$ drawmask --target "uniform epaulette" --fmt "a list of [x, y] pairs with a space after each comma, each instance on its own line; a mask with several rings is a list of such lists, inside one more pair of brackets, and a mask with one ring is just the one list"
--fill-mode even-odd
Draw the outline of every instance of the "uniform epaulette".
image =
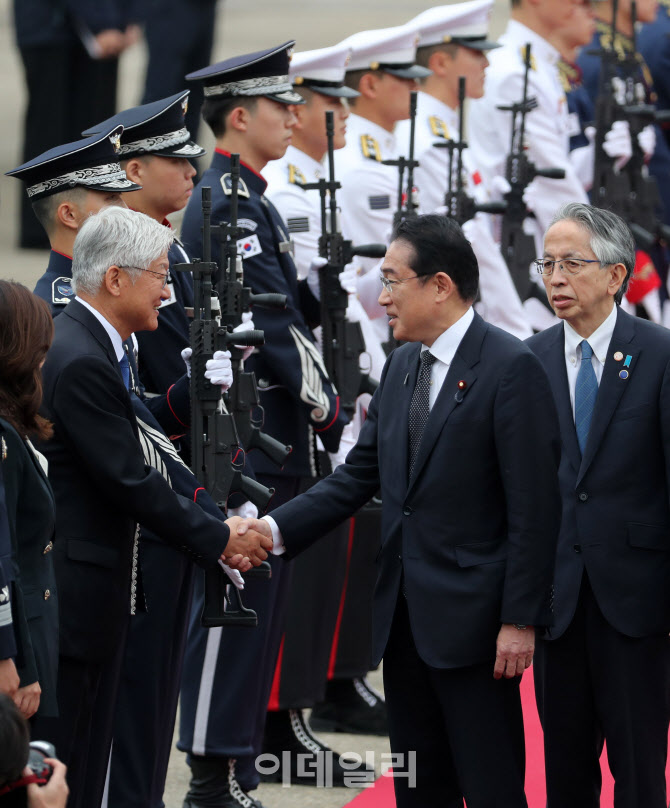
[[382, 157], [378, 141], [370, 135], [361, 135], [360, 140], [362, 152], [365, 158], [381, 162]]
[[306, 180], [303, 174], [298, 167], [294, 165], [289, 163], [288, 166], [288, 183], [302, 185], [306, 184]]
[[435, 115], [431, 115], [428, 120], [431, 132], [433, 136], [445, 139], [449, 139], [450, 137], [448, 127], [445, 121]]
[[[530, 61], [530, 69], [536, 72], [537, 68], [537, 63], [534, 55], [531, 52]], [[525, 64], [526, 54], [526, 46], [524, 45], [520, 47], [519, 52], [522, 60]]]

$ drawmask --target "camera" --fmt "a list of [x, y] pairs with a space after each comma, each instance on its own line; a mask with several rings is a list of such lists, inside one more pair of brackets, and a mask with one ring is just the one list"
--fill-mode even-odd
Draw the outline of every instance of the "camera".
[[45, 741], [32, 741], [29, 745], [29, 757], [26, 765], [37, 778], [38, 784], [42, 785], [47, 783], [53, 772], [53, 767], [49, 764], [45, 762], [45, 758], [56, 758], [56, 753], [54, 745]]

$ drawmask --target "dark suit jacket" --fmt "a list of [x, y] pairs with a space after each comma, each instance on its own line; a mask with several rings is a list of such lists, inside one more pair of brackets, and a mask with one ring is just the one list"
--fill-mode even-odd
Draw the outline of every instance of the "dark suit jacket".
[[57, 715], [56, 684], [58, 653], [58, 609], [52, 549], [54, 533], [55, 505], [52, 491], [46, 476], [34, 454], [9, 423], [0, 418], [0, 435], [4, 438], [7, 448], [6, 459], [2, 461], [8, 518], [11, 538], [13, 570], [11, 605], [17, 649], [16, 663], [22, 686], [39, 681], [41, 691], [39, 714], [43, 716]]
[[[563, 447], [560, 473], [563, 513], [556, 567], [553, 638], [560, 636], [570, 624], [576, 608], [583, 571], [587, 571], [598, 604], [609, 623], [624, 634], [635, 637], [670, 631], [670, 331], [619, 311], [599, 388], [584, 456], [579, 451], [569, 394], [564, 353], [564, 327], [562, 323], [527, 340], [529, 346], [538, 356], [550, 379], [558, 412]], [[627, 355], [631, 357], [628, 379], [619, 378]], [[614, 353], [621, 352], [623, 361], [614, 361]]]
[[560, 509], [557, 482], [559, 438], [550, 388], [540, 364], [519, 340], [475, 317], [458, 349], [427, 423], [412, 478], [408, 480], [408, 411], [418, 372], [420, 345], [405, 344], [390, 354], [358, 441], [342, 466], [304, 495], [272, 512], [291, 557], [362, 505], [382, 486], [382, 537], [374, 605], [373, 657], [377, 663], [385, 650], [403, 576], [413, 636], [420, 656], [432, 667], [449, 668], [484, 662], [495, 658], [495, 642], [501, 623], [547, 624], [550, 620], [549, 597]]
[[[161, 474], [145, 464], [130, 396], [124, 387], [114, 349], [102, 325], [79, 301], [73, 301], [55, 321], [55, 336], [43, 369], [45, 410], [55, 427], [55, 436], [42, 447], [50, 462], [50, 477], [57, 505], [55, 561], [60, 598], [61, 655], [98, 661], [114, 653], [129, 610], [133, 542], [138, 521], [166, 541], [189, 553], [200, 565], [215, 565], [229, 538], [228, 528], [189, 499], [175, 493]], [[187, 399], [186, 387], [175, 385], [172, 399], [166, 396], [148, 400], [154, 415], [168, 435], [184, 430], [175, 415]]]

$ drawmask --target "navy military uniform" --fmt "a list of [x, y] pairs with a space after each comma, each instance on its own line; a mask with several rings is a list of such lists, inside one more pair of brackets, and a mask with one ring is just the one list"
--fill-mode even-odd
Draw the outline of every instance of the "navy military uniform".
[[[670, 0], [660, 0], [657, 18], [653, 23], [643, 25], [638, 36], [637, 43], [639, 51], [647, 64], [651, 73], [657, 97], [656, 105], [659, 110], [670, 110]], [[660, 125], [667, 141], [670, 144], [670, 122], [666, 121]]]
[[[298, 281], [285, 222], [264, 195], [266, 181], [245, 163], [241, 164], [238, 221], [243, 233], [236, 246], [243, 259], [244, 280], [254, 293], [277, 292], [287, 295], [286, 310], [254, 309], [254, 323], [265, 332], [265, 345], [247, 361], [246, 368], [255, 372], [265, 416], [264, 431], [294, 448], [281, 471], [267, 457], [255, 451], [251, 459], [259, 481], [276, 489], [272, 507], [292, 499], [300, 491], [303, 480], [317, 474], [315, 436], [319, 435], [326, 449], [335, 452], [347, 417], [339, 409], [339, 399], [328, 378], [309, 326], [319, 323], [319, 305], [304, 281]], [[277, 657], [291, 567], [282, 568], [273, 560], [273, 578], [250, 589], [245, 602], [259, 613], [259, 628], [242, 637], [236, 632], [201, 629], [192, 618], [182, 684], [179, 748], [189, 753], [193, 776], [185, 805], [198, 805], [201, 797], [216, 795], [217, 781], [225, 788], [226, 765], [236, 757], [239, 782], [246, 791], [259, 782], [253, 759], [259, 754], [274, 664]], [[292, 90], [288, 77], [288, 48], [291, 42], [277, 48], [232, 59], [189, 75], [187, 79], [202, 81], [206, 98], [231, 97], [233, 93], [259, 95], [284, 104], [304, 103]], [[187, 206], [182, 227], [184, 245], [189, 254], [201, 253], [201, 187], [212, 188], [212, 224], [230, 220], [230, 155], [219, 148]], [[220, 244], [213, 238], [211, 260], [220, 260]]]

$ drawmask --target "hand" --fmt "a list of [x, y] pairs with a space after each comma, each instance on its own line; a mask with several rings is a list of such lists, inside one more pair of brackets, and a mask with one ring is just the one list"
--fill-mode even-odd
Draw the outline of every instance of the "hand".
[[506, 678], [512, 678], [522, 675], [525, 669], [529, 667], [532, 662], [535, 644], [535, 629], [531, 626], [520, 630], [509, 624], [503, 624], [499, 632], [496, 644], [496, 657], [493, 675], [495, 679]]
[[107, 29], [98, 33], [94, 38], [97, 50], [98, 50], [100, 59], [114, 58], [120, 54], [126, 46], [126, 37], [124, 33], [116, 29]]
[[497, 175], [492, 178], [489, 191], [491, 200], [494, 201], [500, 201], [504, 199], [506, 194], [508, 194], [511, 190], [511, 186], [507, 179], [501, 175]]
[[[40, 786], [35, 783], [28, 784], [26, 788], [28, 808], [65, 808], [69, 792], [66, 777], [67, 768], [61, 761], [51, 758], [45, 758], [45, 762], [51, 765], [53, 769], [50, 779], [44, 786]], [[24, 776], [31, 774], [31, 770], [26, 767], [23, 772]]]
[[215, 351], [212, 359], [207, 360], [204, 376], [214, 385], [220, 385], [222, 393], [226, 392], [233, 383], [233, 377], [231, 361], [231, 355], [229, 351]]
[[537, 205], [537, 199], [543, 197], [542, 191], [537, 186], [536, 180], [534, 180], [528, 184], [523, 193], [522, 198], [527, 210], [531, 212], [535, 212]]
[[40, 703], [41, 689], [38, 681], [31, 684], [20, 688], [16, 692], [13, 698], [16, 705], [24, 718], [28, 719], [36, 713]]
[[191, 376], [191, 363], [192, 351], [191, 347], [185, 347], [181, 352], [181, 356], [185, 364], [187, 376], [190, 380]]
[[316, 299], [320, 301], [320, 289], [319, 272], [321, 268], [327, 265], [327, 259], [317, 256], [311, 260], [307, 276], [307, 283], [310, 290]]
[[353, 264], [349, 264], [344, 270], [339, 273], [338, 278], [340, 284], [343, 290], [350, 294], [356, 294], [356, 282], [358, 274], [356, 269]]
[[0, 693], [4, 693], [13, 699], [20, 686], [20, 680], [13, 660], [12, 658], [0, 660]]
[[225, 521], [230, 530], [230, 537], [221, 559], [232, 568], [245, 572], [252, 566], [258, 566], [267, 558], [268, 552], [272, 551], [273, 545], [271, 529], [267, 522], [255, 519], [244, 520], [237, 516], [233, 516]]
[[653, 124], [648, 124], [638, 135], [638, 144], [643, 151], [646, 159], [650, 159], [654, 154], [656, 143], [656, 133]]
[[632, 146], [628, 121], [614, 121], [611, 128], [606, 134], [603, 143], [603, 150], [609, 157], [615, 160], [614, 166], [617, 171], [621, 170], [625, 166], [632, 156]]
[[[254, 330], [255, 327], [253, 321], [251, 312], [242, 312], [242, 321], [240, 325], [236, 326], [233, 330], [234, 333], [242, 333], [250, 330]], [[254, 346], [236, 346], [244, 351], [243, 358], [243, 362], [254, 352]]]

